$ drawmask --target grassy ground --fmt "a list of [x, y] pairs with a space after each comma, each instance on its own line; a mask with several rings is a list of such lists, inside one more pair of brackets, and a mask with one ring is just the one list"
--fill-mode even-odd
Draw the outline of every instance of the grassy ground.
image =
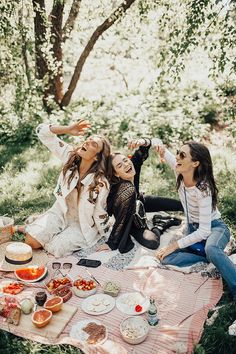
[[[28, 216], [34, 213], [39, 213], [48, 208], [52, 205], [54, 198], [52, 194], [60, 168], [58, 164], [57, 160], [53, 159], [46, 149], [40, 145], [36, 145], [31, 147], [15, 146], [10, 148], [0, 147], [0, 189], [1, 193], [0, 206], [0, 215], [4, 215], [13, 216], [16, 223], [21, 223]], [[211, 149], [215, 166], [215, 173], [220, 191], [220, 201], [219, 205], [223, 217], [230, 227], [233, 235], [236, 236], [236, 192], [233, 177], [236, 172], [236, 155], [235, 151], [215, 145]], [[219, 316], [213, 325], [205, 328], [200, 342], [195, 349], [195, 354], [231, 354], [236, 353], [236, 338], [228, 335], [228, 327], [236, 318], [236, 307], [232, 302], [226, 284], [225, 291], [220, 303], [225, 305], [220, 311]], [[172, 173], [165, 164], [159, 164], [156, 156], [153, 153], [145, 164], [142, 178], [143, 184], [141, 189], [147, 192], [160, 195], [173, 197], [177, 196], [174, 185], [174, 178]], [[68, 345], [54, 346], [48, 346], [39, 344], [28, 340], [22, 339], [1, 330], [0, 337], [0, 353], [8, 354], [14, 352], [21, 354], [34, 353], [60, 354], [65, 353], [81, 353], [78, 349]]]

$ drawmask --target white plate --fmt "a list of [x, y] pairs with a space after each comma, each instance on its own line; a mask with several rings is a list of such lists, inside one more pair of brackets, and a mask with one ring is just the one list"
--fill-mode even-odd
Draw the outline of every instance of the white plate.
[[106, 333], [105, 338], [95, 344], [88, 344], [87, 341], [86, 341], [89, 336], [83, 329], [88, 323], [93, 322], [94, 322], [99, 325], [103, 325], [102, 324], [100, 321], [92, 319], [86, 319], [88, 320], [83, 320], [78, 322], [74, 325], [72, 327], [70, 331], [70, 337], [71, 337], [89, 345], [95, 346], [99, 344], [99, 345], [103, 343], [107, 340], [108, 334], [107, 327], [106, 329]]
[[[38, 281], [42, 279], [46, 275], [47, 271], [47, 267], [45, 265], [45, 269], [43, 274], [37, 278], [33, 280], [27, 280], [23, 279], [19, 276], [17, 275], [16, 270], [14, 273], [17, 279], [19, 279], [21, 281], [28, 283], [33, 283]], [[31, 266], [23, 267], [22, 268], [22, 269], [29, 268], [40, 267], [36, 265], [29, 265]]]
[[114, 308], [115, 304], [115, 299], [110, 296], [111, 295], [101, 294], [95, 294], [97, 295], [92, 295], [85, 299], [82, 303], [82, 309], [85, 313], [93, 315], [99, 315], [104, 314], [109, 312]]
[[[134, 293], [126, 293], [119, 296], [116, 300], [116, 307], [122, 312], [129, 315], [138, 315], [142, 314], [147, 311], [150, 304], [150, 303], [149, 299], [144, 297], [141, 293], [137, 292], [132, 292]], [[135, 306], [138, 305], [142, 306], [142, 311], [138, 312], [135, 311]]]

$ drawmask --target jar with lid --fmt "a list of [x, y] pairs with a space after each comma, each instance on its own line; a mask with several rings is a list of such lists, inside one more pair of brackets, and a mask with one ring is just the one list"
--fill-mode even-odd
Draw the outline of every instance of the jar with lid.
[[47, 295], [45, 291], [40, 291], [36, 293], [35, 298], [36, 303], [40, 306], [43, 306], [47, 299]]

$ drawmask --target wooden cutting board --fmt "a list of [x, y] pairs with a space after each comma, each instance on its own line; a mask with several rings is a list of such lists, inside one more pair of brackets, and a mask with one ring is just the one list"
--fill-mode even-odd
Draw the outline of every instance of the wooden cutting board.
[[[32, 314], [28, 315], [21, 314], [20, 322], [18, 326], [20, 331], [24, 332], [25, 331], [51, 339], [56, 338], [60, 335], [65, 327], [71, 319], [77, 310], [77, 307], [69, 305], [64, 303], [60, 312], [54, 313], [49, 324], [42, 328], [38, 328], [32, 323], [31, 318]], [[40, 309], [40, 307], [37, 308]]]

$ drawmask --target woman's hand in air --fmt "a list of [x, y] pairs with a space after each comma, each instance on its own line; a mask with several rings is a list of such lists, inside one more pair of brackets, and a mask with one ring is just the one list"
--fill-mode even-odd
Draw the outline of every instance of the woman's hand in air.
[[133, 139], [128, 142], [128, 147], [132, 149], [138, 148], [138, 147], [142, 146], [146, 146], [147, 144], [147, 140], [143, 138], [138, 138], [140, 139]]
[[177, 242], [175, 242], [167, 246], [162, 248], [158, 251], [157, 250], [156, 257], [161, 261], [167, 256], [177, 250], [179, 247]]
[[155, 146], [154, 149], [159, 155], [160, 157], [161, 162], [162, 162], [166, 161], [164, 160], [165, 150], [165, 146], [163, 145], [157, 145], [159, 146]]
[[91, 124], [86, 120], [81, 120], [68, 126], [67, 130], [69, 135], [78, 136], [84, 135], [87, 129], [91, 128]]
[[97, 251], [96, 249], [97, 252], [106, 251], [111, 251], [110, 247], [109, 247], [106, 243], [98, 247]]

